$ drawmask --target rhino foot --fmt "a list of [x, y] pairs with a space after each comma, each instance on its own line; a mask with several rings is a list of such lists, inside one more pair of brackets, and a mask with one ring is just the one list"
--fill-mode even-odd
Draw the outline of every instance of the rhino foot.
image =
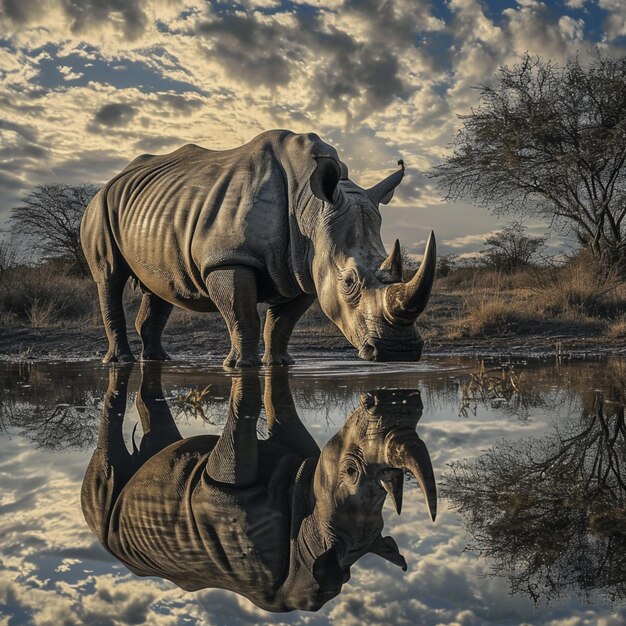
[[274, 365], [290, 365], [294, 364], [294, 360], [289, 354], [285, 352], [286, 353], [274, 354], [265, 354], [262, 360], [263, 364], [267, 366]]
[[159, 350], [146, 352], [142, 352], [141, 359], [143, 361], [164, 361], [171, 360], [171, 357], [162, 349]]
[[223, 366], [227, 368], [257, 367], [261, 365], [261, 361], [258, 356], [251, 356], [243, 358], [233, 357], [229, 355], [223, 362]]
[[113, 363], [131, 363], [136, 361], [136, 360], [132, 353], [122, 353], [118, 354], [112, 353], [107, 353], [103, 359], [102, 362], [106, 364]]

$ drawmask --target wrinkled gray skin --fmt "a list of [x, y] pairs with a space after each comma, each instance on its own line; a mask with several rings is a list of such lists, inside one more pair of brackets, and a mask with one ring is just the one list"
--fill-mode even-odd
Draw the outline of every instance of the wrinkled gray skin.
[[337, 595], [349, 577], [351, 564], [370, 551], [406, 569], [406, 563], [392, 538], [380, 535], [383, 527], [382, 508], [388, 492], [400, 513], [404, 467], [416, 475], [425, 494], [433, 520], [436, 512], [436, 488], [428, 452], [414, 430], [422, 408], [418, 390], [377, 391], [364, 395], [359, 406], [321, 452], [297, 416], [285, 372], [270, 371], [266, 377], [265, 404], [269, 435], [266, 441], [256, 441], [256, 424], [262, 404], [257, 373], [251, 370], [233, 379], [227, 422], [221, 437], [206, 435], [182, 439], [162, 395], [159, 364], [146, 364], [137, 403], [144, 435], [138, 450], [129, 455], [123, 441], [122, 428], [130, 366], [112, 369], [101, 420], [99, 442], [83, 481], [81, 499], [86, 520], [105, 548], [137, 575], [163, 577], [189, 591], [221, 587], [245, 596], [261, 608], [272, 611], [315, 610]]
[[365, 360], [419, 360], [423, 343], [414, 322], [426, 305], [434, 277], [436, 250], [433, 236], [429, 239], [424, 262], [416, 278], [404, 284], [399, 242], [388, 256], [380, 238], [381, 215], [378, 204], [389, 202], [404, 173], [404, 166], [370, 190], [364, 190], [348, 179], [347, 168], [339, 159], [336, 150], [314, 134], [297, 134], [281, 130], [263, 133], [239, 148], [215, 152], [190, 144], [164, 156], [142, 155], [103, 187], [87, 208], [81, 224], [81, 243], [97, 288], [109, 346], [104, 362], [134, 361], [127, 339], [121, 292], [130, 276], [138, 281], [144, 295], [135, 325], [143, 341], [142, 360], [168, 359], [160, 338], [173, 305], [196, 311], [219, 311], [227, 321], [232, 348], [224, 363], [226, 367], [258, 365], [260, 325], [257, 303], [269, 303], [264, 332], [264, 364], [291, 364], [287, 347], [294, 325], [317, 297], [325, 314], [334, 322]]

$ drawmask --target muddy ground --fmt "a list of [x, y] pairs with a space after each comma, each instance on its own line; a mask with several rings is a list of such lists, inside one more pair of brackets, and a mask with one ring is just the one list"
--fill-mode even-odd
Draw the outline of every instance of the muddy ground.
[[[534, 358], [549, 358], [555, 356], [566, 358], [587, 358], [603, 356], [626, 356], [626, 340], [610, 341], [601, 336], [585, 336], [573, 329], [547, 334], [501, 335], [461, 338], [451, 340], [438, 338], [435, 328], [425, 330], [426, 341], [423, 355], [510, 356]], [[106, 339], [103, 329], [96, 327], [66, 327], [36, 328], [22, 327], [0, 327], [0, 360], [12, 360], [101, 359], [106, 350]], [[165, 348], [174, 359], [222, 359], [229, 351], [229, 341], [226, 329], [218, 321], [212, 320], [207, 328], [178, 326], [165, 331], [163, 342]], [[304, 328], [295, 332], [290, 345], [291, 354], [297, 358], [354, 359], [357, 351], [341, 335], [326, 328], [313, 330]], [[140, 343], [135, 331], [128, 330], [131, 346], [137, 356], [140, 352]]]

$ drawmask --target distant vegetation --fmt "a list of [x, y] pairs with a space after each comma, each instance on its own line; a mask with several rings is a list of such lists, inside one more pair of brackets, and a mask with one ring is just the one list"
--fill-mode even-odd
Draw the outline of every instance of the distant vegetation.
[[603, 335], [608, 338], [626, 340], [626, 284], [616, 268], [608, 268], [586, 251], [582, 250], [559, 263], [552, 259], [543, 259], [543, 265], [527, 264], [512, 272], [489, 266], [481, 256], [462, 265], [457, 263], [438, 279], [433, 290], [435, 295], [420, 321], [428, 330], [426, 334], [434, 339], [444, 338], [449, 340], [477, 337], [545, 335], [553, 337], [560, 335]]

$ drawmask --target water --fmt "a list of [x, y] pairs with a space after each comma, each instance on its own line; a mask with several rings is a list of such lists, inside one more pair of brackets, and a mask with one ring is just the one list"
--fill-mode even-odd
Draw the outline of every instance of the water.
[[[416, 428], [430, 455], [439, 493], [436, 522], [432, 523], [422, 494], [413, 477], [405, 481], [402, 514], [397, 516], [389, 496], [383, 508], [384, 535], [392, 535], [407, 563], [407, 571], [371, 553], [352, 566], [350, 581], [317, 612], [266, 613], [239, 594], [214, 588], [189, 593], [163, 578], [137, 576], [102, 547], [86, 523], [81, 506], [81, 485], [96, 444], [111, 368], [93, 362], [0, 364], [0, 624], [328, 624], [505, 624], [562, 625], [626, 623], [626, 536], [624, 407], [626, 394], [626, 361], [550, 363], [481, 364], [471, 359], [427, 359], [414, 366], [352, 362], [308, 361], [289, 369], [288, 381], [271, 374], [277, 404], [291, 391], [298, 416], [321, 449], [360, 405], [364, 392], [383, 388], [420, 389], [424, 412]], [[222, 433], [232, 383], [242, 379], [211, 364], [167, 363], [159, 374], [165, 400], [182, 436]], [[141, 440], [141, 418], [135, 402], [142, 378], [142, 366], [135, 365], [129, 375], [127, 411], [122, 432], [128, 451]], [[165, 402], [144, 387], [143, 402], [154, 415]], [[262, 369], [246, 382], [261, 391], [269, 374]], [[263, 408], [257, 426], [259, 440], [267, 438], [268, 420]], [[256, 390], [239, 406], [254, 412]]]

